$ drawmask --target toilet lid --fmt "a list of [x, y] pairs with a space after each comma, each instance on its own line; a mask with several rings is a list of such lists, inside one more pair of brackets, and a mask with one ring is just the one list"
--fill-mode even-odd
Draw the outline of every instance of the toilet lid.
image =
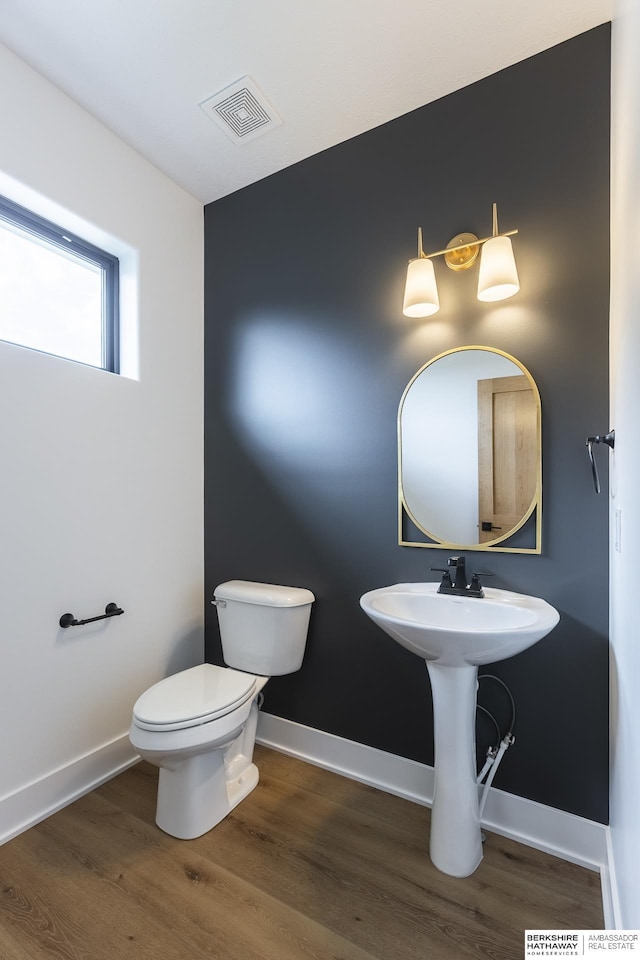
[[169, 677], [157, 683], [140, 696], [134, 706], [133, 713], [136, 724], [146, 729], [174, 730], [198, 725], [225, 715], [240, 706], [253, 695], [256, 684], [256, 676], [210, 664], [202, 664]]

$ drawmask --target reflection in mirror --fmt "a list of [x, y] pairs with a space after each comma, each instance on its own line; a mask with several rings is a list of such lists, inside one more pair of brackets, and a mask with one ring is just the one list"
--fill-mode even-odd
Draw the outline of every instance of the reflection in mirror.
[[[534, 379], [518, 360], [500, 351], [489, 347], [466, 347], [446, 352], [425, 364], [414, 376], [403, 393], [398, 416], [399, 472], [399, 542], [403, 545], [540, 553], [541, 495], [540, 398]], [[526, 529], [527, 537], [509, 545], [505, 541], [522, 529], [531, 517]], [[415, 529], [411, 540], [406, 533], [408, 521]]]

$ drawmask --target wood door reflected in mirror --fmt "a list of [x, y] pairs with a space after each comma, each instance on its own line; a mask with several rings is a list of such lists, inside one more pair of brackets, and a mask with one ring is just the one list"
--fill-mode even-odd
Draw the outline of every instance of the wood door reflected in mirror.
[[403, 393], [398, 418], [399, 500], [399, 541], [401, 545], [508, 552], [540, 553], [541, 513], [541, 417], [539, 392], [532, 377], [518, 360], [495, 348], [472, 346], [449, 351], [428, 362], [416, 373]]

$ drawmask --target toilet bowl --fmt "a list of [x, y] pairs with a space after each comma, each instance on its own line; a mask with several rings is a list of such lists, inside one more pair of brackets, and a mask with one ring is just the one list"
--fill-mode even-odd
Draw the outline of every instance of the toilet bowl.
[[[179, 839], [193, 839], [209, 831], [256, 787], [260, 775], [253, 759], [260, 695], [270, 676], [294, 672], [302, 663], [313, 594], [309, 590], [235, 580], [216, 587], [215, 602], [218, 606], [225, 667], [202, 663], [158, 682], [139, 697], [134, 706], [129, 738], [139, 755], [160, 768], [156, 815], [156, 824], [165, 832]], [[264, 672], [248, 672], [252, 664]]]
[[141, 696], [135, 704], [129, 739], [142, 758], [160, 767], [156, 822], [162, 830], [179, 839], [192, 839], [205, 833], [219, 822], [258, 784], [258, 770], [252, 762], [258, 711], [257, 698], [268, 679], [205, 663], [161, 681]]

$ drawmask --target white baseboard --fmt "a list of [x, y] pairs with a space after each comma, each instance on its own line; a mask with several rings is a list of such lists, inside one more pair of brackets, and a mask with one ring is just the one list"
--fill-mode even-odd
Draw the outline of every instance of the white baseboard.
[[0, 798], [0, 844], [6, 842], [118, 774], [138, 761], [139, 757], [125, 734], [91, 752]]
[[624, 929], [624, 924], [622, 918], [622, 911], [615, 867], [610, 828], [607, 828], [606, 833], [607, 860], [601, 871], [601, 876], [605, 925], [607, 929]]
[[352, 779], [378, 788], [384, 791], [427, 806], [431, 806], [433, 794], [433, 767], [352, 741], [266, 713], [261, 711], [258, 722], [257, 742], [281, 752]]
[[[434, 774], [433, 767], [262, 712], [259, 719], [257, 741], [266, 746], [387, 792], [427, 806], [432, 805]], [[607, 829], [604, 825], [490, 787], [482, 823], [486, 829], [596, 871], [608, 870]]]

